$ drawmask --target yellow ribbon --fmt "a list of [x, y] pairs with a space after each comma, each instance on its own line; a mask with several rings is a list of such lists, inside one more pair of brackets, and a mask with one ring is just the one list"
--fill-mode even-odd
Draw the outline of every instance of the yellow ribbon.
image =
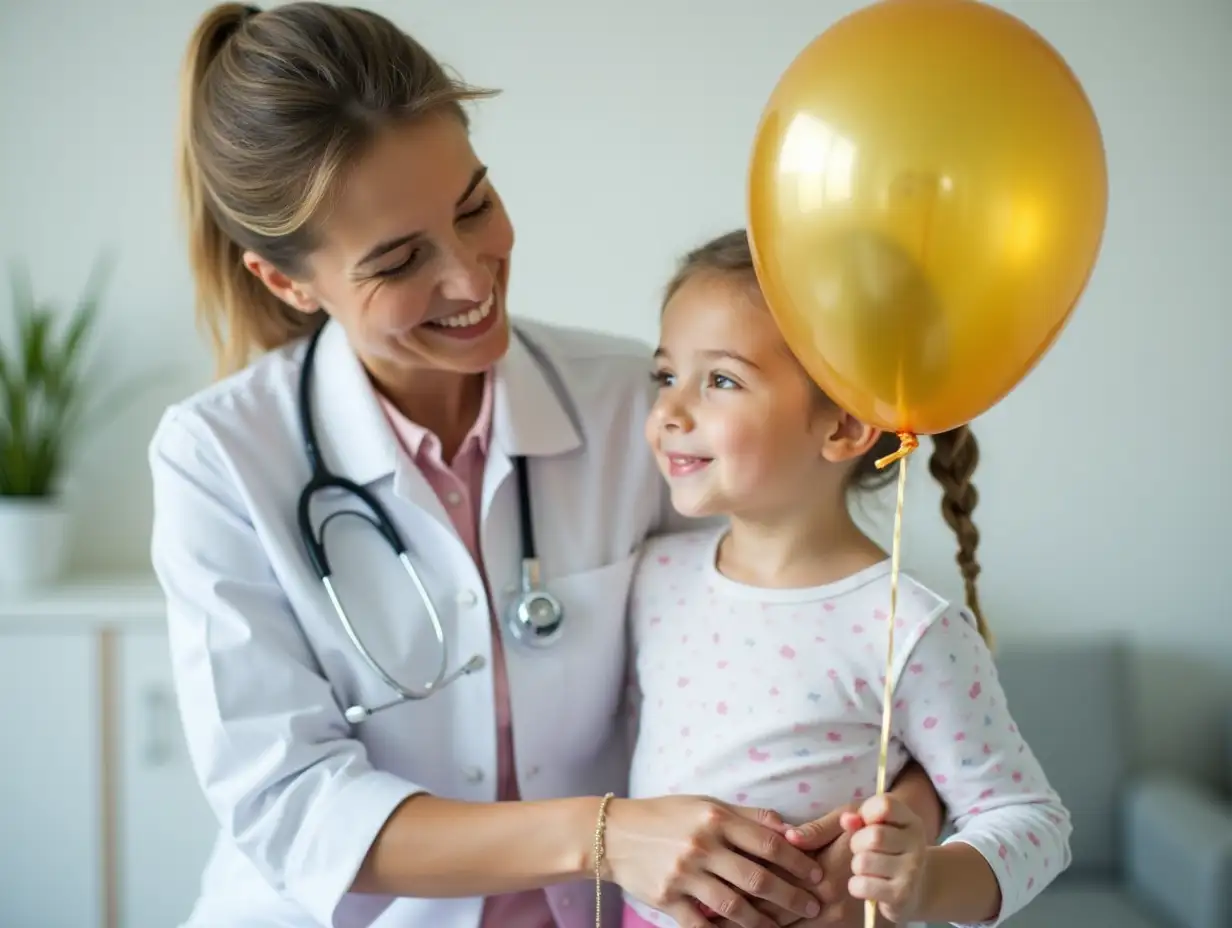
[[[900, 447], [894, 452], [878, 460], [875, 465], [880, 469], [900, 461], [891, 559], [890, 596], [883, 698], [883, 709], [877, 777], [876, 794], [882, 795], [886, 788], [888, 749], [892, 708], [892, 678], [894, 647], [894, 635], [897, 616], [898, 592], [901, 555], [901, 537], [907, 470], [907, 459], [919, 446], [918, 438], [911, 432], [899, 432]], [[877, 912], [877, 903], [869, 899], [865, 904], [864, 928], [875, 928]]]

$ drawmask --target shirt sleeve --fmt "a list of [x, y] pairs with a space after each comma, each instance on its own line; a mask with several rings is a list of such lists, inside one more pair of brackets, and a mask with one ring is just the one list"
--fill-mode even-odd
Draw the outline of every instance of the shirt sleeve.
[[899, 670], [893, 716], [896, 733], [909, 752], [928, 772], [953, 821], [956, 833], [944, 843], [963, 842], [977, 849], [987, 861], [1001, 886], [1002, 909], [988, 925], [998, 925], [1028, 904], [1070, 864], [1071, 817], [1012, 719], [990, 652], [966, 609], [948, 608], [927, 624]]
[[322, 926], [368, 926], [392, 901], [391, 897], [349, 893], [349, 888], [379, 830], [398, 805], [424, 788], [372, 767], [363, 745], [353, 737], [330, 685], [320, 671], [212, 437], [184, 415], [171, 412], [162, 421], [148, 450], [154, 492], [153, 565], [166, 597], [171, 660], [183, 726], [195, 773], [224, 832], [279, 893], [297, 902]]

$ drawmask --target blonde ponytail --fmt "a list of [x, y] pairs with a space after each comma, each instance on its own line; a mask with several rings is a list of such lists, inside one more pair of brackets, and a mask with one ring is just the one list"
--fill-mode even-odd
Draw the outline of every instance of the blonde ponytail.
[[180, 123], [178, 133], [178, 178], [198, 320], [211, 342], [219, 377], [243, 368], [256, 352], [273, 349], [315, 330], [324, 320], [324, 313], [306, 314], [286, 305], [244, 266], [243, 255], [250, 250], [292, 277], [304, 270], [304, 258], [316, 243], [311, 222], [329, 195], [332, 184], [384, 123], [405, 119], [442, 106], [466, 122], [460, 102], [492, 94], [453, 80], [425, 49], [383, 17], [363, 10], [312, 2], [293, 2], [268, 11], [237, 3], [221, 3], [205, 13], [192, 34], [182, 65]]

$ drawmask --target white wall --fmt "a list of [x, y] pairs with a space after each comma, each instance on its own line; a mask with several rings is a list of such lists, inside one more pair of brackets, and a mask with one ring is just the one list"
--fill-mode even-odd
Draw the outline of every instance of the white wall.
[[[1225, 572], [1232, 510], [1228, 471], [1232, 457], [1232, 317], [1227, 270], [1232, 260], [1232, 66], [1232, 6], [1224, 0], [1038, 0], [1002, 4], [1043, 32], [1069, 60], [1095, 103], [1108, 146], [1111, 178], [1110, 222], [1099, 266], [1071, 327], [1034, 375], [977, 425], [984, 451], [979, 475], [984, 605], [1003, 636], [1124, 631], [1143, 648], [1139, 731], [1150, 761], [1191, 752], [1202, 770], [1213, 771], [1216, 746], [1205, 730], [1218, 699], [1232, 703], [1232, 614]], [[653, 338], [659, 290], [678, 252], [742, 219], [745, 167], [756, 117], [778, 74], [809, 39], [858, 4], [851, 0], [627, 0], [619, 5], [555, 0], [368, 0], [408, 28], [469, 79], [506, 90], [476, 114], [476, 142], [508, 204], [520, 235], [512, 298], [520, 313]], [[163, 405], [206, 381], [209, 365], [191, 321], [189, 281], [175, 222], [172, 152], [180, 50], [205, 3], [198, 0], [0, 0], [0, 255], [29, 259], [46, 293], [71, 298], [99, 248], [116, 245], [123, 261], [111, 295], [109, 344], [121, 368], [166, 361], [175, 371], [161, 388], [88, 440], [75, 469], [76, 562], [83, 570], [139, 567], [145, 561], [150, 509], [144, 445]], [[920, 457], [909, 501], [906, 556], [928, 582], [958, 593], [950, 539]]]

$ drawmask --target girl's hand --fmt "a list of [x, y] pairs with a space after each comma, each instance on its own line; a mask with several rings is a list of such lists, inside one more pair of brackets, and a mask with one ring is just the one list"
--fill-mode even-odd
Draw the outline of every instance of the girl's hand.
[[604, 878], [675, 919], [682, 928], [707, 928], [711, 923], [703, 913], [706, 909], [743, 928], [777, 928], [778, 922], [755, 907], [753, 900], [761, 900], [797, 917], [813, 918], [821, 911], [818, 898], [796, 885], [815, 886], [821, 881], [821, 870], [809, 854], [791, 846], [784, 836], [787, 827], [773, 811], [733, 806], [703, 797], [675, 796], [641, 800], [613, 799], [608, 807], [603, 866]]
[[856, 813], [846, 813], [842, 818], [843, 828], [853, 832], [850, 843], [852, 854], [852, 876], [848, 885], [851, 896], [856, 899], [876, 901], [881, 914], [895, 924], [912, 921], [919, 908], [924, 886], [927, 842], [923, 822], [906, 804], [891, 794], [865, 800]]

